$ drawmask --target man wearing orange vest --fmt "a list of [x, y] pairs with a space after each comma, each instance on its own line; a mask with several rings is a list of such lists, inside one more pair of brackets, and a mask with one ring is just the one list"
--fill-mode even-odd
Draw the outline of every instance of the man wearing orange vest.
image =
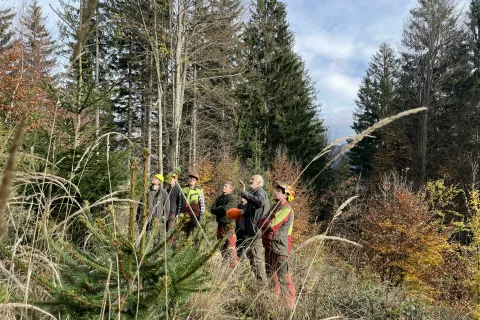
[[274, 293], [278, 296], [282, 290], [287, 296], [287, 306], [291, 309], [294, 307], [296, 298], [295, 287], [288, 269], [288, 259], [291, 248], [291, 241], [294, 218], [294, 213], [290, 203], [294, 198], [295, 194], [293, 188], [285, 183], [281, 182], [277, 182], [274, 196], [277, 203], [273, 210], [265, 217], [259, 220], [258, 226], [262, 231], [262, 242], [265, 249], [265, 256], [267, 273], [268, 277], [273, 279]]
[[182, 197], [182, 211], [183, 215], [190, 217], [189, 221], [184, 225], [182, 230], [184, 231], [187, 237], [191, 235], [194, 231], [202, 217], [205, 210], [205, 203], [203, 189], [197, 186], [197, 183], [199, 179], [199, 173], [194, 171], [189, 173], [188, 186], [181, 189], [182, 190], [184, 197]]

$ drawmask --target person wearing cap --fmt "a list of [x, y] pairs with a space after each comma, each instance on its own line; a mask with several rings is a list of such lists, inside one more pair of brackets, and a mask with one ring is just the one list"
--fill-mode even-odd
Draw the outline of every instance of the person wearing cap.
[[166, 176], [166, 181], [169, 185], [166, 191], [169, 196], [169, 204], [167, 226], [167, 232], [174, 229], [176, 225], [176, 220], [181, 211], [182, 199], [182, 191], [177, 179], [178, 179], [177, 173], [171, 172]]
[[275, 295], [279, 295], [281, 291], [287, 295], [287, 307], [291, 309], [294, 307], [296, 298], [295, 287], [289, 271], [288, 259], [290, 254], [292, 233], [294, 220], [294, 212], [290, 204], [293, 200], [295, 195], [293, 188], [285, 183], [281, 182], [277, 182], [274, 196], [277, 204], [269, 214], [258, 221], [258, 226], [262, 233], [262, 242], [265, 249], [265, 257], [268, 275], [273, 281]]
[[[162, 184], [164, 181], [164, 176], [161, 174], [155, 174], [152, 178], [151, 185], [148, 189], [146, 195], [147, 203], [146, 201], [147, 210], [146, 215], [147, 213], [146, 219], [147, 223], [146, 230], [150, 231], [153, 225], [154, 219], [156, 219], [160, 222], [165, 222], [165, 218], [167, 215], [167, 211], [170, 206], [169, 199], [168, 195], [164, 189], [163, 190]], [[137, 222], [141, 224], [142, 220], [143, 209], [140, 205], [137, 212]], [[160, 227], [160, 233], [164, 228]], [[143, 225], [139, 227], [143, 228]]]
[[183, 193], [182, 202], [182, 214], [186, 216], [190, 217], [189, 221], [184, 224], [183, 229], [187, 237], [191, 235], [198, 225], [198, 224], [202, 217], [205, 210], [205, 203], [203, 189], [197, 186], [197, 183], [199, 179], [199, 174], [195, 171], [189, 173], [188, 180], [188, 186], [181, 189]]
[[218, 224], [217, 231], [217, 240], [227, 238], [220, 248], [225, 262], [229, 262], [229, 267], [234, 267], [238, 261], [236, 246], [237, 237], [235, 232], [236, 220], [232, 219], [227, 216], [227, 212], [229, 209], [236, 208], [237, 202], [233, 193], [235, 188], [232, 182], [227, 182], [223, 185], [222, 194], [215, 201], [210, 210], [212, 214], [216, 216], [216, 220]]
[[244, 212], [244, 226], [246, 234], [248, 238], [246, 241], [246, 254], [254, 271], [256, 277], [262, 281], [267, 281], [265, 266], [265, 260], [264, 249], [258, 227], [258, 221], [267, 214], [270, 209], [270, 203], [267, 195], [263, 188], [264, 184], [264, 180], [262, 176], [258, 175], [253, 175], [249, 181], [250, 192], [247, 192], [245, 184], [241, 181], [242, 187], [241, 197], [246, 200], [246, 206]]

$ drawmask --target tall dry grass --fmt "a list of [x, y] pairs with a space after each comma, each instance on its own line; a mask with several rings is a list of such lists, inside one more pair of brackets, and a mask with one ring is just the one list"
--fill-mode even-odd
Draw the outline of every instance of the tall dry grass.
[[[412, 298], [404, 287], [392, 287], [380, 281], [379, 277], [372, 273], [360, 273], [341, 258], [331, 253], [327, 244], [322, 251], [313, 262], [313, 271], [308, 274], [308, 280], [301, 299], [298, 304], [293, 319], [418, 319], [464, 319], [464, 314], [451, 309], [439, 307], [433, 307], [425, 300]], [[265, 287], [258, 283], [250, 269], [248, 262], [244, 260], [237, 269], [234, 277], [229, 277], [229, 268], [222, 264], [221, 257], [217, 256], [209, 262], [209, 266], [212, 279], [210, 291], [194, 294], [189, 304], [191, 310], [189, 319], [217, 319], [221, 320], [238, 319], [267, 319], [278, 320], [289, 319], [291, 315], [291, 310], [287, 309], [283, 300], [272, 293], [269, 287]], [[304, 262], [311, 261], [311, 253], [315, 248], [315, 244], [311, 243], [291, 256], [291, 271], [294, 283], [299, 284], [307, 275], [309, 265]], [[220, 290], [222, 291], [220, 299], [216, 299]]]

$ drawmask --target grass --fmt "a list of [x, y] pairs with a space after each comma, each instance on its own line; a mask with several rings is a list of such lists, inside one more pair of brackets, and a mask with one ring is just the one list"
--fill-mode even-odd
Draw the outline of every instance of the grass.
[[[343, 260], [324, 247], [313, 262], [311, 253], [313, 249], [311, 244], [309, 248], [304, 248], [299, 252], [293, 254], [291, 260], [291, 272], [298, 292], [299, 287], [307, 272], [309, 262], [313, 263], [304, 292], [297, 306], [293, 319], [406, 319], [439, 319], [469, 319], [463, 314], [457, 314], [455, 310], [445, 307], [432, 305], [426, 301], [412, 298], [405, 288], [391, 286], [387, 283], [382, 283], [376, 275], [367, 271], [359, 272]], [[189, 303], [191, 319], [214, 319], [224, 320], [231, 319], [267, 319], [272, 320], [289, 319], [291, 315], [289, 310], [285, 308], [282, 299], [275, 296], [269, 289], [258, 283], [250, 269], [248, 261], [244, 260], [237, 269], [234, 276], [229, 278], [230, 269], [222, 264], [221, 258], [218, 254], [209, 263], [212, 281], [210, 291], [194, 294]], [[218, 293], [222, 289], [221, 299], [216, 300]]]
[[[364, 270], [358, 271], [331, 252], [325, 241], [326, 237], [317, 237], [319, 241], [308, 241], [291, 256], [291, 271], [299, 299], [294, 313], [284, 307], [283, 300], [272, 294], [268, 286], [258, 283], [251, 270], [247, 260], [243, 260], [235, 269], [231, 269], [222, 264], [222, 260], [219, 253], [207, 262], [206, 267], [210, 275], [209, 290], [192, 294], [186, 304], [177, 309], [182, 311], [170, 315], [170, 319], [263, 319], [444, 319], [465, 319], [465, 315], [458, 314], [453, 310], [411, 298], [404, 288], [391, 286], [387, 283], [382, 283], [377, 276]], [[71, 213], [55, 226], [49, 218], [50, 201], [56, 197], [72, 203], [74, 198], [68, 194], [76, 189], [67, 182], [43, 173], [20, 174], [18, 182], [29, 183], [28, 175], [39, 177], [31, 179], [33, 185], [40, 186], [39, 178], [47, 184], [53, 183], [66, 193], [61, 195], [45, 195], [42, 190], [30, 197], [18, 192], [14, 199], [17, 205], [10, 205], [7, 209], [6, 223], [9, 231], [7, 241], [13, 248], [12, 252], [16, 258], [21, 258], [27, 265], [28, 269], [45, 275], [61, 283], [58, 270], [60, 267], [41, 232], [56, 232], [63, 235], [69, 222], [88, 209], [84, 207]], [[21, 319], [53, 318], [62, 319], [62, 315], [50, 315], [46, 310], [41, 310], [31, 301], [40, 300], [48, 294], [30, 280], [30, 272], [22, 273], [5, 256], [0, 265], [0, 273], [4, 275], [1, 288], [6, 293], [1, 297], [0, 319]], [[116, 202], [115, 224], [127, 225], [128, 208], [125, 199], [107, 198], [88, 206], [92, 208]], [[345, 153], [366, 135], [378, 127], [394, 120], [393, 117], [359, 135], [341, 151]], [[24, 302], [10, 301], [9, 296], [14, 293], [24, 297]], [[208, 224], [205, 233], [209, 236], [213, 235], [213, 224]], [[335, 217], [341, 214], [342, 207], [336, 212]], [[111, 314], [107, 318], [115, 318], [117, 314]], [[402, 115], [424, 110], [418, 109]], [[89, 240], [86, 234], [85, 243]]]

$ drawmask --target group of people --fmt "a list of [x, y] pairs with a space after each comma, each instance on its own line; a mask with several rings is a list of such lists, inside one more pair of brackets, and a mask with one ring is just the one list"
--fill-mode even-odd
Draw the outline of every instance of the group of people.
[[[268, 196], [264, 189], [264, 179], [259, 175], [253, 175], [249, 181], [249, 188], [241, 181], [241, 203], [235, 196], [235, 185], [231, 182], [227, 182], [223, 185], [222, 193], [214, 202], [209, 211], [216, 217], [217, 226], [217, 239], [226, 239], [220, 248], [225, 262], [232, 268], [236, 266], [244, 252], [250, 263], [257, 279], [264, 283], [270, 280], [273, 285], [273, 292], [277, 295], [284, 291], [286, 298], [286, 305], [290, 308], [294, 307], [296, 297], [295, 288], [289, 270], [288, 258], [290, 254], [294, 215], [293, 209], [290, 204], [295, 196], [293, 188], [285, 183], [277, 181], [273, 183], [275, 205], [271, 206]], [[146, 229], [150, 231], [153, 220], [157, 219], [166, 224], [163, 229], [169, 231], [175, 228], [177, 217], [182, 214], [190, 219], [181, 228], [187, 237], [191, 235], [203, 217], [205, 210], [205, 200], [203, 190], [197, 185], [199, 178], [198, 172], [190, 172], [188, 178], [188, 186], [180, 187], [177, 174], [169, 173], [165, 179], [161, 173], [153, 176], [151, 185], [147, 191]], [[236, 209], [241, 215], [234, 218], [230, 213]], [[162, 188], [164, 181], [167, 185], [167, 189]], [[137, 214], [137, 221], [140, 221], [141, 214]]]

